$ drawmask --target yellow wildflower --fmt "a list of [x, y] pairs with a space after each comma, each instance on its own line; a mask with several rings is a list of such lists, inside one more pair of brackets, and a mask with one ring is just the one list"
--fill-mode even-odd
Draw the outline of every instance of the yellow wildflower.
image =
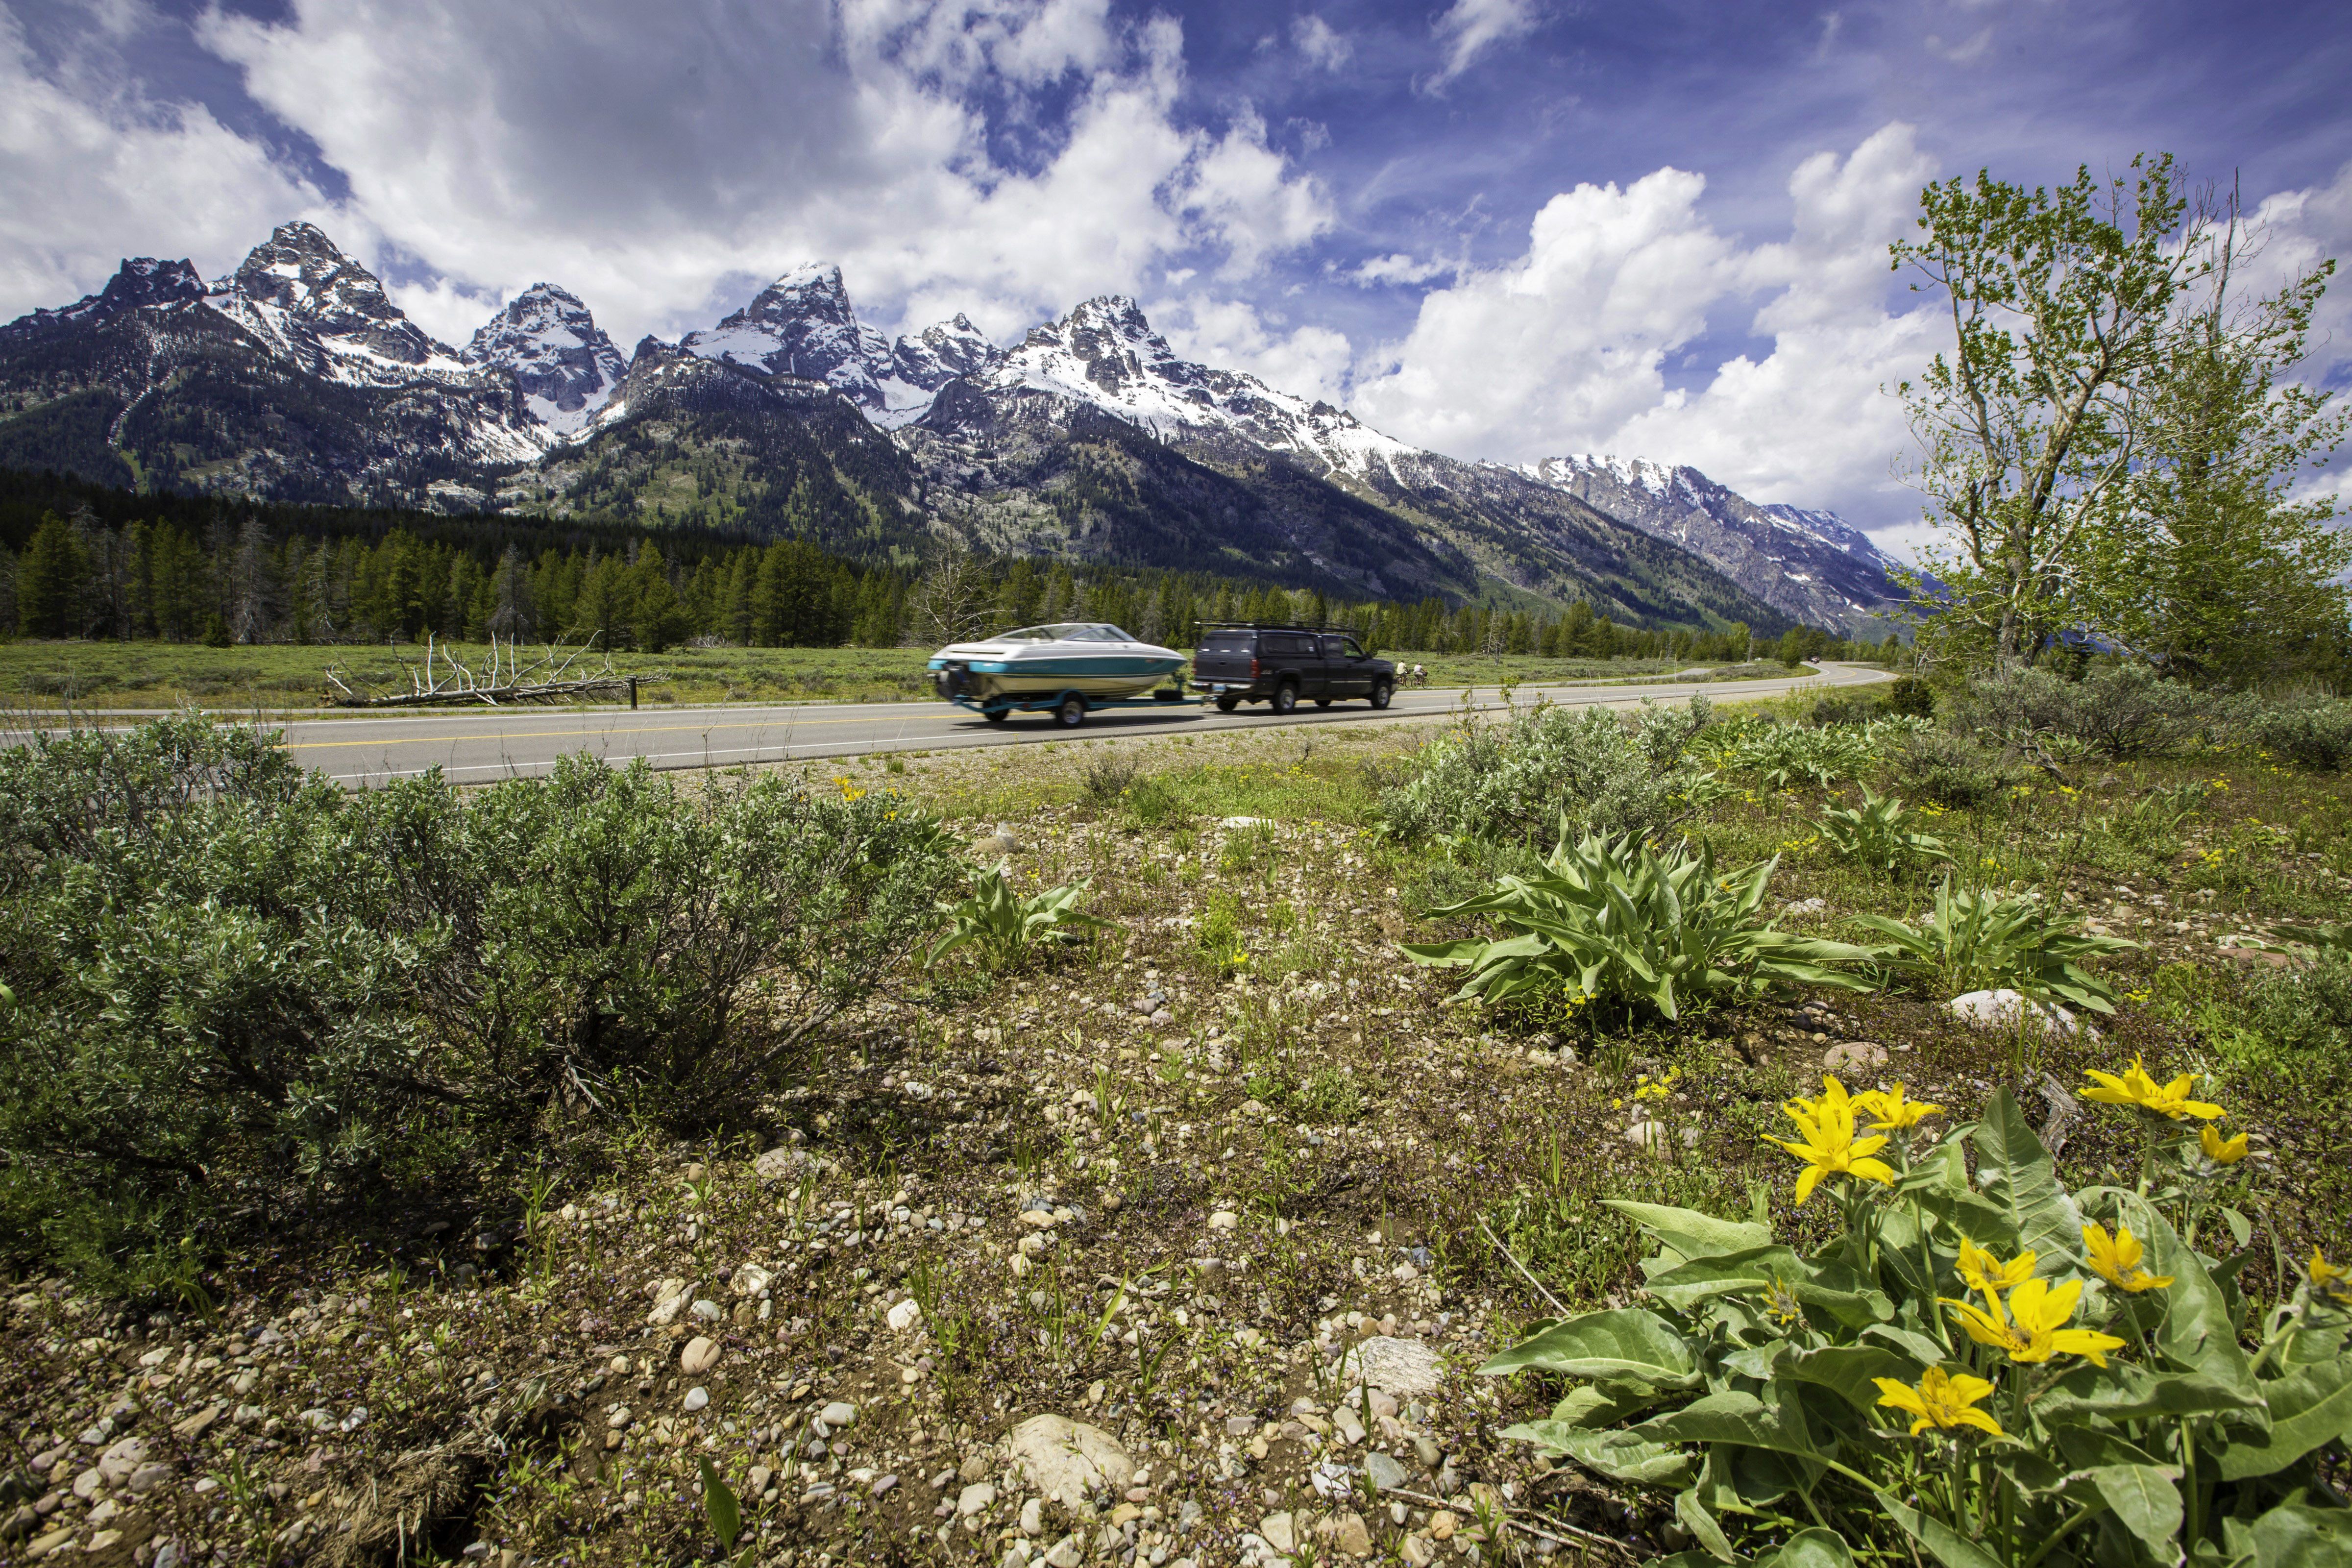
[[2209, 1121], [2225, 1114], [2221, 1106], [2189, 1099], [2192, 1077], [2184, 1073], [2166, 1085], [2158, 1085], [2146, 1070], [2141, 1058], [2136, 1054], [2127, 1071], [2120, 1077], [2095, 1069], [2087, 1069], [2097, 1085], [2084, 1088], [2083, 1097], [2091, 1100], [2137, 1107], [2175, 1121], [2188, 1115]]
[[1800, 1097], [1783, 1104], [1783, 1112], [1801, 1123], [1812, 1121], [1824, 1113], [1852, 1115], [1848, 1108], [1855, 1102], [1835, 1076], [1824, 1075], [1822, 1094], [1817, 1099], [1810, 1100]]
[[1906, 1098], [1906, 1086], [1899, 1082], [1891, 1089], [1874, 1089], [1855, 1098], [1855, 1103], [1872, 1117], [1871, 1125], [1874, 1131], [1906, 1131], [1928, 1116], [1940, 1114], [1943, 1109], [1940, 1105], [1909, 1100]]
[[1883, 1394], [1877, 1405], [1908, 1413], [1916, 1417], [1909, 1430], [1913, 1436], [1929, 1430], [1948, 1431], [1965, 1426], [1976, 1428], [1994, 1436], [2002, 1436], [2001, 1429], [1990, 1415], [1971, 1407], [1994, 1391], [1992, 1382], [1966, 1373], [1948, 1374], [1940, 1368], [1929, 1368], [1915, 1389], [1889, 1377], [1873, 1379]]
[[2248, 1134], [2241, 1133], [2224, 1140], [2210, 1123], [2200, 1127], [2200, 1146], [2205, 1156], [2217, 1165], [2231, 1165], [2242, 1160], [2248, 1152]]
[[[1800, 1142], [1770, 1138], [1766, 1139], [1807, 1163], [1807, 1168], [1799, 1175], [1794, 1200], [1802, 1205], [1824, 1176], [1843, 1174], [1889, 1184], [1895, 1175], [1892, 1168], [1873, 1156], [1889, 1142], [1883, 1133], [1855, 1138], [1854, 1108], [1839, 1088], [1834, 1104], [1825, 1095], [1810, 1114], [1801, 1112], [1794, 1104], [1785, 1108], [1804, 1136]], [[1825, 1081], [1835, 1089], [1834, 1079]]]
[[1958, 1268], [1969, 1288], [1997, 1300], [2000, 1294], [2034, 1277], [2038, 1255], [2030, 1249], [2004, 1265], [1990, 1251], [1979, 1247], [1969, 1238], [1963, 1237], [1960, 1245]]
[[2053, 1288], [2044, 1279], [2032, 1279], [2018, 1284], [2010, 1293], [2006, 1315], [1999, 1297], [1990, 1299], [1990, 1310], [1979, 1309], [1969, 1302], [1942, 1299], [1972, 1341], [2006, 1352], [2013, 1363], [2042, 1363], [2056, 1354], [2080, 1354], [2104, 1369], [2106, 1351], [2123, 1346], [2124, 1340], [2095, 1331], [2063, 1327], [2072, 1317], [2084, 1288], [2080, 1280], [2071, 1280]]
[[2091, 1270], [2110, 1283], [2132, 1294], [2170, 1285], [2173, 1277], [2155, 1277], [2143, 1268], [2144, 1245], [2121, 1223], [2112, 1238], [2103, 1226], [2094, 1222], [2082, 1227]]
[[2352, 1281], [2347, 1281], [2347, 1270], [2326, 1261], [2318, 1247], [2315, 1246], [2306, 1271], [2311, 1286], [2318, 1292], [2339, 1301], [2352, 1303]]

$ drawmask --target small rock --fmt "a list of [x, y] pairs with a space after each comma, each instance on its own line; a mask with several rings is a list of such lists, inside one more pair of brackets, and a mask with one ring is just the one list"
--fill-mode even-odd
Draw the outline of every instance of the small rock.
[[1428, 1533], [1433, 1540], [1443, 1542], [1451, 1539], [1458, 1527], [1459, 1520], [1451, 1510], [1438, 1510], [1432, 1513], [1428, 1526]]
[[828, 1427], [836, 1429], [845, 1428], [854, 1425], [857, 1415], [856, 1407], [845, 1402], [835, 1401], [824, 1405], [819, 1417]]
[[1372, 1547], [1368, 1528], [1361, 1516], [1350, 1510], [1334, 1515], [1318, 1527], [1318, 1533], [1328, 1532], [1333, 1546], [1345, 1554], [1360, 1558], [1370, 1556]]
[[706, 1389], [698, 1385], [689, 1389], [682, 1401], [683, 1408], [689, 1413], [699, 1411], [709, 1404], [709, 1395]]
[[1212, 1214], [1207, 1224], [1212, 1230], [1235, 1231], [1239, 1225], [1239, 1216], [1237, 1213], [1228, 1210], [1222, 1210]]
[[1224, 1425], [1227, 1435], [1234, 1436], [1246, 1436], [1255, 1432], [1258, 1424], [1255, 1417], [1248, 1415], [1234, 1415], [1226, 1418]]
[[987, 1481], [977, 1481], [963, 1488], [959, 1496], [956, 1507], [959, 1516], [966, 1518], [974, 1517], [992, 1506], [997, 1497], [996, 1489]]
[[1426, 1435], [1420, 1435], [1412, 1439], [1415, 1453], [1424, 1468], [1433, 1472], [1439, 1468], [1444, 1457], [1443, 1449], [1433, 1438]]
[[110, 1485], [119, 1485], [146, 1461], [147, 1445], [143, 1438], [129, 1436], [105, 1449], [96, 1461], [97, 1468]]
[[887, 1326], [894, 1331], [904, 1331], [919, 1323], [922, 1317], [922, 1311], [919, 1303], [910, 1298], [894, 1304], [885, 1316]]
[[[1946, 1005], [1948, 1011], [1971, 1027], [1985, 1030], [2010, 1029], [2030, 1024], [2070, 1038], [2082, 1029], [2068, 1008], [2032, 1001], [2014, 990], [2003, 989], [1971, 992], [1954, 998]], [[2097, 1030], [2090, 1030], [2090, 1038], [2095, 1041], [2101, 1038]]]
[[1049, 1568], [1079, 1568], [1084, 1557], [1084, 1549], [1079, 1534], [1074, 1531], [1055, 1545], [1041, 1560]]
[[630, 1425], [633, 1418], [633, 1412], [625, 1405], [615, 1407], [607, 1417], [608, 1428], [614, 1431], [623, 1430]]
[[168, 1463], [150, 1462], [131, 1472], [127, 1480], [128, 1489], [135, 1495], [143, 1495], [162, 1485], [173, 1475], [173, 1467]]
[[1164, 1027], [1175, 1023], [1174, 1015], [1164, 1007], [1150, 1013], [1148, 1022], [1156, 1026]]
[[735, 1294], [746, 1297], [756, 1297], [768, 1289], [773, 1277], [771, 1271], [761, 1265], [747, 1263], [735, 1269], [728, 1281]]
[[1259, 1522], [1257, 1533], [1280, 1554], [1288, 1555], [1296, 1550], [1297, 1539], [1292, 1515], [1286, 1512], [1269, 1514]]
[[1015, 1427], [1008, 1442], [1008, 1457], [1040, 1494], [1077, 1514], [1087, 1509], [1091, 1493], [1124, 1491], [1131, 1481], [1135, 1466], [1122, 1446], [1108, 1431], [1052, 1414], [1028, 1418]]
[[690, 1310], [691, 1315], [700, 1321], [713, 1322], [720, 1321], [727, 1314], [716, 1302], [706, 1299], [694, 1301]]
[[688, 1375], [697, 1375], [716, 1365], [720, 1357], [720, 1347], [717, 1342], [706, 1337], [698, 1336], [688, 1342], [681, 1353], [679, 1369]]
[[1794, 902], [1784, 907], [1783, 913], [1793, 916], [1819, 914], [1827, 912], [1830, 907], [1826, 900], [1816, 896]]
[[755, 1465], [749, 1470], [746, 1480], [747, 1496], [756, 1500], [766, 1491], [773, 1477], [773, 1470], [763, 1465]]
[[1023, 1533], [1033, 1538], [1042, 1534], [1044, 1528], [1042, 1514], [1042, 1500], [1033, 1497], [1025, 1500], [1019, 1512], [1018, 1526]]
[[954, 1477], [965, 1482], [975, 1482], [982, 1479], [989, 1472], [989, 1460], [985, 1454], [975, 1453], [965, 1459]]
[[1368, 1455], [1365, 1463], [1365, 1475], [1376, 1491], [1393, 1490], [1406, 1486], [1407, 1477], [1405, 1469], [1397, 1460], [1386, 1453], [1377, 1451]]
[[1668, 1143], [1668, 1135], [1665, 1128], [1660, 1123], [1645, 1120], [1633, 1123], [1622, 1135], [1624, 1141], [1636, 1148], [1654, 1152], [1663, 1152]]
[[1823, 1069], [1830, 1073], [1847, 1072], [1885, 1065], [1890, 1057], [1885, 1047], [1873, 1042], [1855, 1041], [1832, 1045], [1823, 1055]]

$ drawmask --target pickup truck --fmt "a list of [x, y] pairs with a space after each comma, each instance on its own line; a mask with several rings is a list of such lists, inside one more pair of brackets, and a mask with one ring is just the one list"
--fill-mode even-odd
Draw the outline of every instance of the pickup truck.
[[1288, 626], [1213, 624], [1203, 627], [1194, 658], [1191, 689], [1210, 697], [1221, 711], [1232, 712], [1241, 702], [1265, 702], [1277, 716], [1291, 712], [1302, 698], [1326, 708], [1336, 700], [1364, 700], [1376, 710], [1389, 707], [1397, 683], [1394, 664], [1366, 653], [1359, 637], [1349, 631]]

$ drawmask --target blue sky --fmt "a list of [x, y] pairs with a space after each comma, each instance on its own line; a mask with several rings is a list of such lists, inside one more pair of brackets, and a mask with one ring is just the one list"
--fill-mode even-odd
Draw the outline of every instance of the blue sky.
[[[961, 310], [1002, 339], [1096, 292], [1132, 293], [1183, 352], [1346, 402], [1387, 431], [1463, 457], [1519, 461], [1579, 449], [1691, 462], [1762, 499], [1831, 505], [1900, 540], [1918, 510], [1896, 476], [1907, 443], [1882, 383], [1914, 367], [1940, 340], [1882, 259], [1926, 179], [1977, 169], [2041, 182], [2159, 148], [2269, 207], [2276, 269], [2352, 249], [2352, 30], [2338, 3], [2198, 7], [2166, 0], [1600, 5], [1520, 0], [1131, 5], [1107, 0], [686, 0], [654, 7], [630, 0], [310, 0], [207, 6], [135, 0], [0, 0], [0, 317], [94, 289], [123, 254], [188, 255], [216, 274], [285, 218], [309, 216], [385, 275], [404, 306], [441, 337], [461, 340], [505, 298], [542, 277], [578, 291], [623, 345], [708, 324], [799, 260], [837, 259], [863, 313], [895, 331]], [[2352, 325], [2339, 289], [2316, 374], [2345, 384]]]

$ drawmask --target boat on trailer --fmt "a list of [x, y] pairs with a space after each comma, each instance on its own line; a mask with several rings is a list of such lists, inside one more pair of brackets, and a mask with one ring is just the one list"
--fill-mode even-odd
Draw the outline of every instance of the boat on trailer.
[[[1055, 623], [1016, 629], [976, 641], [950, 645], [933, 656], [928, 666], [940, 696], [1000, 722], [1013, 710], [1054, 710], [1066, 725], [1080, 722], [1087, 710], [1134, 700], [1184, 668], [1184, 657], [1172, 649], [1141, 642], [1118, 626], [1104, 623]], [[1160, 701], [1181, 700], [1181, 692], [1171, 690], [1157, 695]]]

